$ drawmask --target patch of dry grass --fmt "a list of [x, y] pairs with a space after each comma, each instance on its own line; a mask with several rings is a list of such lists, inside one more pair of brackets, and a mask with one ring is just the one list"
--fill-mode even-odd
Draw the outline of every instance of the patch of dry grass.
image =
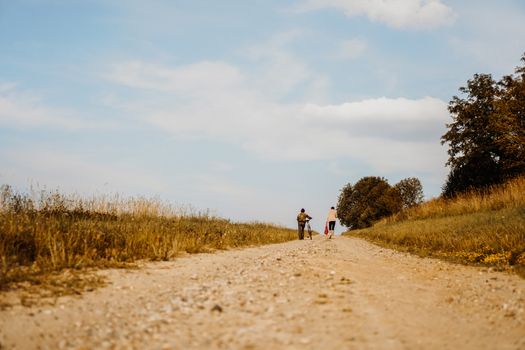
[[177, 209], [157, 199], [135, 198], [126, 198], [115, 196], [84, 199], [76, 195], [65, 196], [57, 192], [41, 192], [18, 193], [3, 185], [0, 198], [0, 290], [14, 283], [45, 283], [46, 276], [67, 269], [81, 269], [89, 267], [115, 267], [124, 266], [140, 259], [159, 260], [172, 259], [182, 252], [195, 253], [220, 249], [284, 242], [297, 238], [295, 230], [262, 223], [237, 223], [204, 213], [186, 209]]
[[518, 178], [503, 185], [494, 187], [483, 193], [473, 192], [451, 200], [446, 200], [441, 198], [432, 200], [383, 220], [368, 229], [349, 231], [346, 234], [365, 238], [386, 246], [427, 256], [436, 256], [467, 263], [477, 263], [504, 268], [512, 268], [523, 272], [525, 268], [525, 178]]

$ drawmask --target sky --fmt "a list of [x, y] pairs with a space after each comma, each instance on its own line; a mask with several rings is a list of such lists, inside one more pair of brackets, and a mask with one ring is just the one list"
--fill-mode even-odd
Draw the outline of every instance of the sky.
[[452, 118], [446, 109], [449, 102], [475, 73], [491, 73], [496, 79], [513, 72], [525, 50], [525, 3], [521, 0], [248, 0], [125, 0], [0, 0], [0, 182], [24, 191], [32, 187], [86, 195], [114, 194], [154, 197], [181, 207], [190, 207], [236, 221], [263, 221], [295, 228], [297, 212], [303, 207], [313, 217], [312, 228], [322, 231], [329, 207], [335, 205], [341, 189], [365, 176], [382, 176], [392, 185], [405, 178], [417, 176], [422, 182], [426, 200], [439, 195], [446, 178], [447, 147], [439, 142]]

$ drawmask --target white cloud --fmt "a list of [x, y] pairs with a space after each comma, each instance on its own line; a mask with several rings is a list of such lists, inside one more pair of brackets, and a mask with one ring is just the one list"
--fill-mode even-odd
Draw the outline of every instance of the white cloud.
[[216, 172], [222, 173], [226, 173], [234, 171], [237, 168], [233, 164], [221, 161], [213, 161], [210, 165], [210, 169], [211, 169]]
[[252, 84], [256, 84], [255, 88], [267, 96], [271, 96], [275, 98], [280, 98], [303, 88], [306, 96], [319, 100], [323, 99], [324, 92], [328, 84], [327, 78], [313, 71], [302, 59], [292, 52], [289, 48], [294, 42], [304, 36], [304, 32], [300, 30], [296, 29], [274, 35], [266, 42], [250, 47], [240, 52], [251, 61], [254, 71], [250, 74], [249, 78]]
[[[127, 74], [134, 79], [115, 79], [117, 83], [149, 90], [154, 89], [156, 93], [143, 109], [135, 109], [142, 119], [179, 138], [190, 137], [214, 139], [240, 146], [264, 158], [276, 160], [315, 160], [348, 157], [362, 160], [371, 165], [379, 172], [406, 171], [426, 169], [440, 172], [446, 159], [445, 154], [439, 143], [439, 138], [443, 132], [448, 116], [445, 102], [430, 97], [414, 100], [402, 98], [391, 99], [385, 97], [333, 105], [310, 103], [282, 103], [258, 89], [260, 85], [251, 77], [235, 67], [224, 63], [207, 62], [173, 68], [144, 63], [127, 65]], [[195, 75], [195, 80], [182, 84], [178, 79]], [[209, 82], [204, 77], [212, 75], [217, 81]], [[122, 76], [114, 73], [113, 78]], [[212, 74], [207, 74], [212, 66]]]
[[5, 93], [14, 90], [17, 86], [17, 84], [12, 82], [2, 82], [4, 83], [0, 83], [0, 93]]
[[365, 15], [371, 20], [377, 22], [381, 22], [395, 28], [407, 28], [424, 29], [440, 27], [451, 24], [455, 20], [456, 16], [453, 10], [439, 0], [307, 0], [297, 8], [301, 11], [311, 11], [326, 8], [334, 8], [342, 10], [349, 17]]
[[83, 118], [79, 117], [78, 112], [60, 108], [52, 108], [45, 105], [41, 97], [34, 94], [21, 90], [16, 83], [0, 83], [0, 125], [12, 127], [24, 128], [48, 127], [57, 129], [72, 130], [84, 129], [105, 128], [110, 127], [112, 123], [104, 122], [88, 122], [87, 118]]
[[108, 78], [112, 81], [123, 85], [136, 88], [174, 92], [187, 95], [197, 95], [204, 91], [228, 89], [237, 86], [241, 83], [241, 75], [235, 67], [221, 62], [201, 62], [174, 69], [152, 64], [147, 64], [140, 61], [131, 61], [114, 65], [112, 70]]
[[[523, 39], [525, 35], [525, 16], [519, 5], [508, 3], [499, 4], [495, 6], [490, 2], [480, 2], [473, 6], [466, 4], [458, 4], [457, 8], [461, 18], [457, 28], [449, 39], [454, 54], [465, 59], [468, 63], [470, 73], [478, 72], [489, 73], [496, 75], [512, 73], [515, 66], [519, 65], [521, 56], [524, 51]], [[465, 75], [465, 80], [471, 77]]]
[[352, 39], [346, 40], [341, 42], [339, 46], [339, 51], [332, 57], [335, 59], [345, 60], [350, 59], [355, 59], [363, 55], [366, 51], [368, 46], [366, 41], [361, 39]]
[[356, 102], [345, 103], [338, 105], [331, 105], [321, 106], [313, 104], [306, 105], [303, 111], [307, 120], [341, 129], [347, 129], [350, 135], [363, 135], [401, 140], [426, 140], [435, 133], [438, 125], [444, 125], [447, 117], [446, 104], [439, 99], [428, 97], [416, 100], [402, 98], [390, 99], [382, 96], [382, 98], [368, 99]]
[[256, 196], [256, 191], [252, 188], [234, 183], [226, 179], [219, 177], [216, 175], [198, 175], [195, 180], [195, 185], [198, 190], [204, 193], [229, 197], [235, 198], [237, 200], [241, 199], [247, 200]]
[[[36, 181], [52, 188], [59, 188], [66, 191], [84, 191], [88, 194], [98, 190], [103, 190], [105, 186], [113, 191], [123, 191], [128, 194], [138, 191], [145, 193], [155, 190], [160, 192], [167, 189], [162, 185], [165, 181], [159, 181], [159, 176], [148, 173], [144, 168], [122, 162], [105, 162], [99, 158], [95, 158], [68, 150], [61, 150], [48, 147], [33, 147], [10, 149], [4, 149], [0, 151], [0, 158], [10, 164], [8, 173], [2, 175], [2, 182], [20, 186], [26, 185], [27, 182]], [[19, 175], [24, 174], [25, 178]]]

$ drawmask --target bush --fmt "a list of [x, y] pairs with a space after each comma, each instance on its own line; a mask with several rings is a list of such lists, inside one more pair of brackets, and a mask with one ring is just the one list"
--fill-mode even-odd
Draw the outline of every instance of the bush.
[[371, 226], [374, 222], [382, 218], [393, 214], [401, 210], [402, 204], [402, 200], [399, 191], [391, 187], [385, 179], [381, 177], [371, 177], [361, 178], [354, 186], [347, 184], [341, 191], [338, 201], [338, 214], [341, 224], [351, 229], [358, 229]]
[[403, 209], [407, 209], [423, 203], [423, 189], [420, 180], [416, 178], [412, 177], [413, 178], [407, 178], [402, 180], [393, 187], [399, 192], [401, 198], [402, 204]]

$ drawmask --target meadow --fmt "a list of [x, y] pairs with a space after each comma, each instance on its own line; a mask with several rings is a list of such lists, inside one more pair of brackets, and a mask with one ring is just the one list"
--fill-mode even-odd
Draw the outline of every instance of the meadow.
[[387, 218], [366, 229], [349, 231], [344, 234], [361, 237], [383, 246], [426, 256], [432, 256], [470, 264], [479, 264], [504, 269], [513, 269], [523, 275], [525, 271], [525, 178], [519, 178], [499, 186], [495, 186], [485, 191], [473, 191], [453, 199], [436, 198]]
[[190, 208], [177, 208], [156, 198], [133, 197], [127, 198], [117, 195], [83, 198], [78, 195], [65, 195], [55, 191], [30, 191], [26, 193], [14, 191], [11, 187], [3, 185], [0, 192], [0, 289], [4, 289], [15, 283], [26, 283], [41, 284], [51, 275], [65, 270], [72, 271], [92, 268], [129, 266], [139, 260], [169, 260], [181, 254], [205, 252], [240, 247], [284, 242], [297, 238], [295, 230], [259, 222], [239, 223], [217, 217], [206, 211], [200, 212]]

